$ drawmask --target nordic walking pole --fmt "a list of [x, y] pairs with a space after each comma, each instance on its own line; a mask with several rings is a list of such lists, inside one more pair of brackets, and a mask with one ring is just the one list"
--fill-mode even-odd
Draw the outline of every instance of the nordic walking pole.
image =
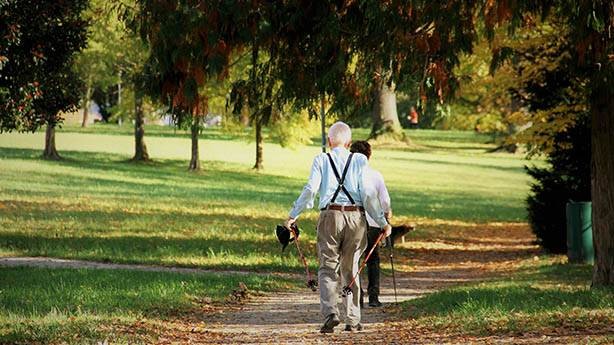
[[351, 289], [352, 287], [355, 283], [357, 278], [366, 265], [367, 262], [374, 251], [374, 250], [384, 237], [385, 233], [386, 232], [382, 229], [376, 241], [370, 250], [360, 267], [358, 271], [353, 277], [350, 283], [342, 289], [343, 295], [344, 297], [352, 293]]
[[394, 243], [391, 238], [392, 237], [388, 237], [387, 239], [389, 247], [390, 247], [390, 255], [389, 255], [392, 272], [393, 282], [394, 293], [395, 299], [395, 303], [397, 303], [397, 293], [396, 282], [395, 271], [393, 261], [393, 247]]
[[294, 236], [295, 242], [299, 256], [305, 268], [306, 274], [308, 279], [307, 284], [307, 286], [312, 289], [311, 290], [315, 292], [317, 289], [317, 280], [313, 279], [308, 267], [308, 264], [305, 258], [300, 249], [298, 237], [294, 229], [290, 228], [290, 230]]

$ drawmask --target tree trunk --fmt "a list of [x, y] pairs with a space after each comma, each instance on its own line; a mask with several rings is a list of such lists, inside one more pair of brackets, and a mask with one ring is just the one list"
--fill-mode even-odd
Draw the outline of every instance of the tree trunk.
[[611, 84], [614, 80], [614, 66], [606, 63], [604, 71], [597, 73], [593, 85], [591, 98], [592, 132], [592, 214], [593, 220], [592, 224], [595, 255], [595, 261], [592, 282], [593, 286], [614, 286], [614, 280], [614, 89]]
[[242, 110], [240, 114], [240, 122], [243, 126], [244, 127], [248, 127], [250, 122], [249, 113], [248, 111], [244, 110]]
[[374, 95], [374, 101], [372, 114], [373, 122], [372, 130], [370, 136], [372, 138], [376, 138], [382, 135], [391, 135], [396, 138], [401, 139], [402, 135], [402, 130], [398, 116], [395, 90], [394, 85], [387, 85], [383, 79], [376, 84], [376, 91]]
[[321, 139], [321, 148], [323, 153], [326, 153], [327, 142], [326, 129], [326, 116], [325, 105], [324, 94], [323, 92], [320, 96], [320, 109]]
[[191, 160], [189, 166], [189, 171], [196, 171], [200, 170], [199, 149], [198, 138], [199, 140], [199, 117], [194, 115], [193, 122], [191, 128]]
[[121, 69], [118, 73], [119, 81], [117, 84], [117, 105], [120, 106], [121, 106], [122, 100], [122, 85], [121, 78], [122, 76]]
[[92, 89], [91, 83], [88, 81], [86, 92], [84, 96], [83, 103], [83, 112], [82, 127], [87, 127], [88, 122], [90, 101], [91, 97]]
[[88, 116], [89, 108], [89, 99], [84, 99], [83, 117], [82, 120], [82, 127], [87, 127]]
[[143, 92], [135, 82], [134, 90], [135, 114], [135, 153], [132, 159], [134, 161], [140, 161], [145, 162], [150, 160], [147, 149], [144, 139], [144, 119], [142, 106], [143, 102]]
[[263, 169], [263, 146], [262, 129], [262, 125], [260, 121], [255, 121], [256, 139], [256, 160], [255, 164], [253, 168], [257, 170], [259, 170]]
[[56, 160], [60, 160], [61, 158], [57, 151], [55, 143], [55, 124], [49, 123], [47, 125], [45, 136], [45, 146], [43, 154], [44, 159]]

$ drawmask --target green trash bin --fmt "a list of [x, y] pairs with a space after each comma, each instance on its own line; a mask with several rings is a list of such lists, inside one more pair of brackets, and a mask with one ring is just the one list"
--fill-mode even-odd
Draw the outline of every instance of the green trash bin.
[[592, 202], [577, 202], [569, 201], [566, 206], [567, 230], [567, 254], [569, 262], [594, 264], [594, 252], [592, 234]]

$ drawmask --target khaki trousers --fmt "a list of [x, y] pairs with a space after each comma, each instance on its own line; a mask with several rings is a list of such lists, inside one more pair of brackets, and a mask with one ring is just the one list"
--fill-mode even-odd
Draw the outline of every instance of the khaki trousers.
[[[321, 313], [324, 318], [331, 314], [339, 315], [338, 300], [342, 287], [350, 283], [353, 276], [358, 270], [359, 260], [366, 246], [366, 239], [365, 232], [367, 227], [365, 215], [359, 211], [347, 211], [323, 210], [320, 214], [317, 226], [317, 247], [320, 264], [318, 276], [320, 291], [320, 301]], [[345, 297], [341, 297], [346, 324], [356, 326], [361, 320], [360, 303], [360, 283], [358, 277], [352, 288], [352, 293]]]

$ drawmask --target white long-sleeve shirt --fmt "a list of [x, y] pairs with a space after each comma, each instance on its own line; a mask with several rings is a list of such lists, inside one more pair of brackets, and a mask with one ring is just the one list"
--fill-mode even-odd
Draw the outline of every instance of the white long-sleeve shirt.
[[[380, 172], [369, 167], [364, 171], [365, 178], [373, 187], [376, 191], [382, 209], [384, 213], [390, 212], [391, 208], [391, 200], [382, 175]], [[366, 214], [367, 222], [370, 227], [381, 227], [367, 212]]]
[[[288, 216], [292, 218], [297, 218], [301, 212], [314, 206], [315, 195], [319, 193], [320, 198], [319, 207], [321, 209], [325, 207], [330, 203], [338, 184], [333, 172], [326, 154], [320, 154], [314, 158], [310, 175], [308, 181], [299, 197], [295, 202]], [[374, 186], [365, 179], [366, 175], [362, 173], [369, 169], [367, 157], [357, 152], [353, 157], [351, 164], [348, 170], [344, 185], [358, 206], [364, 206], [366, 213], [372, 220], [374, 219], [377, 227], [382, 227], [388, 224], [377, 196], [377, 192]], [[331, 150], [331, 155], [340, 176], [350, 153], [347, 149], [340, 147], [336, 147]], [[334, 203], [342, 205], [350, 205], [351, 203], [345, 194], [341, 191], [338, 195]]]

